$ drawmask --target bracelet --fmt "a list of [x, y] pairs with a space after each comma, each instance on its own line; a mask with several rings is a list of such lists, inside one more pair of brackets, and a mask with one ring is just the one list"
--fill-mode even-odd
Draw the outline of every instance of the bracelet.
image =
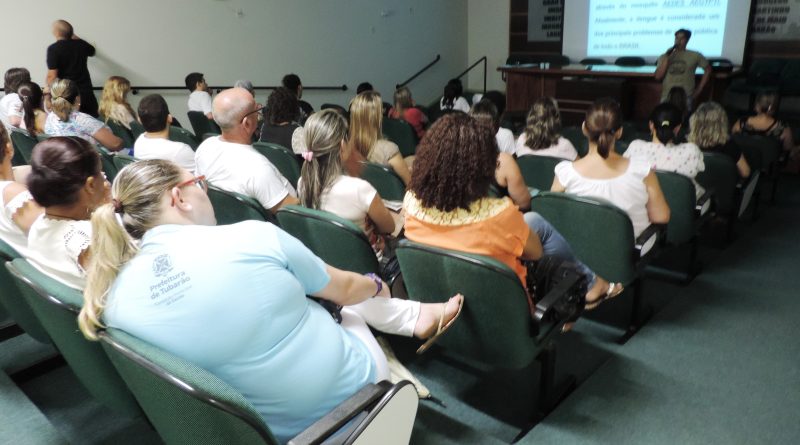
[[378, 295], [382, 290], [383, 286], [383, 282], [381, 278], [377, 275], [374, 273], [368, 273], [363, 275], [373, 280], [375, 282], [376, 286], [376, 291], [374, 295], [371, 297], [374, 297]]

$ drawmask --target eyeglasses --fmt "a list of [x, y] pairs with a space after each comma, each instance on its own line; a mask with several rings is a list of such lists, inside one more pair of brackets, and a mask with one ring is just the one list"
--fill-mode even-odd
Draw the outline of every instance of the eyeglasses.
[[204, 175], [194, 177], [178, 184], [174, 187], [180, 188], [191, 185], [195, 185], [196, 186], [205, 192], [207, 192], [208, 188], [208, 184]]
[[264, 106], [261, 106], [243, 115], [241, 119], [242, 120], [246, 119], [251, 114], [259, 112], [264, 109]]

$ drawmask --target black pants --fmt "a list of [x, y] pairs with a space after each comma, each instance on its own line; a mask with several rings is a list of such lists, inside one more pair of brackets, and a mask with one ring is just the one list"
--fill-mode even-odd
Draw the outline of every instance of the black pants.
[[90, 85], [88, 88], [81, 87], [79, 90], [81, 99], [80, 111], [87, 114], [97, 118], [99, 116], [98, 111], [98, 102]]

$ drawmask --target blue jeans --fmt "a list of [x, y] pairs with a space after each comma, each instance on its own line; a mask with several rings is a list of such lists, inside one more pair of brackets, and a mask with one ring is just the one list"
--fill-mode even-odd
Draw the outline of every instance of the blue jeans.
[[532, 211], [524, 214], [524, 220], [531, 230], [539, 236], [543, 249], [543, 256], [550, 256], [576, 264], [578, 270], [586, 276], [588, 281], [588, 285], [587, 289], [591, 289], [596, 280], [596, 274], [587, 266], [576, 258], [568, 243], [558, 231], [545, 219], [537, 213]]

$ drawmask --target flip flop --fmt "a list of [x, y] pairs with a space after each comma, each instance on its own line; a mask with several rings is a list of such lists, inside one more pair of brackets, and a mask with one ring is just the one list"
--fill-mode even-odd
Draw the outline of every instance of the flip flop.
[[610, 282], [608, 289], [606, 293], [591, 301], [587, 301], [585, 307], [586, 310], [591, 310], [596, 308], [603, 302], [609, 299], [613, 298], [617, 296], [624, 291], [624, 286], [620, 283]]
[[[445, 325], [444, 320], [449, 302], [450, 300], [444, 305], [441, 313], [436, 333], [431, 336], [417, 349], [416, 354], [422, 354], [429, 349], [440, 336], [449, 329], [459, 316], [463, 307], [464, 298], [462, 294], [462, 298], [459, 300], [457, 312]], [[459, 293], [455, 296], [461, 295]]]

